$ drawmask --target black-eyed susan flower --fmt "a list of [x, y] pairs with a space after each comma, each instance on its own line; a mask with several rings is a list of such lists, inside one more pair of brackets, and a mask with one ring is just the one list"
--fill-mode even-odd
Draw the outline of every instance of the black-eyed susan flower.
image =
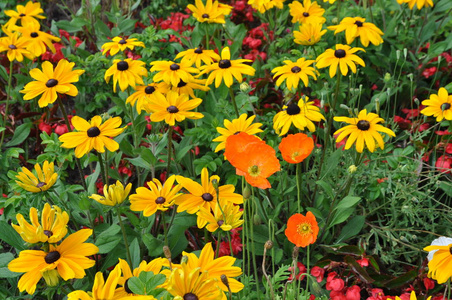
[[160, 99], [166, 97], [164, 96], [169, 90], [169, 85], [163, 81], [159, 83], [151, 83], [147, 85], [143, 86], [136, 86], [136, 92], [131, 95], [126, 99], [126, 103], [128, 103], [133, 106], [136, 104], [136, 109], [139, 114], [143, 110], [145, 110], [145, 104], [149, 104], [149, 102], [154, 101], [158, 102]]
[[417, 9], [419, 10], [423, 8], [424, 6], [427, 7], [433, 7], [434, 5], [432, 0], [397, 0], [398, 4], [401, 4], [408, 3], [409, 8], [412, 10], [416, 4]]
[[175, 122], [180, 122], [186, 119], [200, 119], [204, 117], [204, 115], [198, 112], [189, 111], [194, 109], [199, 106], [202, 102], [201, 98], [190, 99], [189, 101], [189, 96], [185, 94], [180, 95], [176, 92], [170, 91], [165, 95], [167, 96], [162, 98], [158, 101], [152, 101], [144, 106], [146, 110], [152, 112], [150, 118], [152, 122], [160, 122], [164, 120], [168, 125], [173, 126], [175, 125]]
[[7, 23], [6, 26], [14, 25], [19, 19], [22, 26], [26, 26], [29, 24], [39, 24], [39, 21], [35, 18], [41, 19], [45, 19], [45, 16], [42, 15], [44, 12], [39, 2], [28, 1], [25, 6], [23, 5], [16, 5], [16, 11], [12, 10], [5, 10], [4, 13], [11, 18]]
[[329, 67], [329, 74], [331, 78], [335, 76], [339, 67], [340, 71], [343, 76], [346, 76], [350, 67], [353, 73], [357, 72], [356, 63], [362, 66], [366, 66], [363, 60], [355, 54], [358, 51], [366, 51], [360, 47], [353, 48], [347, 45], [337, 44], [336, 46], [336, 50], [328, 49], [323, 53], [317, 57], [316, 62], [316, 68], [322, 68]]
[[294, 36], [294, 41], [295, 43], [307, 46], [309, 45], [313, 45], [319, 42], [321, 38], [327, 31], [326, 29], [322, 30], [322, 24], [320, 23], [304, 23], [299, 27], [299, 31], [295, 31], [293, 32]]
[[173, 187], [176, 177], [172, 174], [166, 181], [163, 186], [159, 180], [154, 178], [152, 181], [146, 182], [149, 188], [143, 187], [137, 188], [136, 193], [129, 196], [131, 211], [142, 211], [144, 216], [148, 217], [156, 213], [156, 210], [165, 211], [183, 194], [178, 193], [182, 187], [180, 184]]
[[206, 50], [201, 48], [203, 47], [199, 47], [195, 49], [189, 49], [178, 53], [175, 59], [182, 58], [181, 61], [189, 61], [192, 66], [194, 64], [198, 70], [203, 62], [205, 65], [209, 65], [216, 61], [220, 60], [220, 56], [212, 50]]
[[69, 220], [69, 216], [67, 212], [63, 211], [57, 206], [52, 206], [46, 202], [41, 213], [41, 222], [39, 222], [38, 211], [35, 207], [30, 208], [30, 212], [29, 216], [31, 224], [26, 221], [22, 214], [17, 214], [16, 217], [18, 225], [12, 224], [11, 225], [22, 238], [26, 242], [31, 244], [48, 242], [54, 244], [58, 242], [66, 236], [67, 232], [67, 224]]
[[67, 148], [75, 148], [75, 156], [79, 158], [88, 153], [93, 149], [94, 149], [100, 153], [104, 153], [106, 147], [111, 153], [119, 149], [119, 144], [115, 141], [112, 138], [117, 136], [123, 132], [126, 127], [118, 128], [122, 124], [122, 119], [119, 117], [110, 118], [102, 124], [102, 118], [99, 116], [94, 116], [89, 122], [82, 118], [75, 115], [71, 120], [71, 122], [77, 132], [72, 132], [66, 133], [59, 137], [59, 140], [64, 143], [60, 147]]
[[0, 52], [7, 51], [7, 56], [9, 61], [18, 60], [16, 61], [22, 62], [25, 56], [26, 57], [31, 60], [36, 56], [25, 48], [29, 45], [29, 40], [24, 37], [20, 37], [18, 33], [14, 32], [15, 33], [10, 33], [5, 37], [0, 38]]
[[98, 247], [93, 244], [84, 242], [92, 235], [92, 229], [82, 229], [72, 234], [63, 240], [61, 244], [57, 245], [50, 244], [48, 251], [36, 250], [25, 250], [20, 252], [19, 257], [11, 261], [8, 265], [9, 271], [25, 273], [20, 279], [18, 283], [18, 287], [20, 291], [27, 291], [28, 294], [34, 294], [38, 281], [43, 277], [50, 277], [49, 281], [56, 282], [59, 275], [64, 280], [76, 278], [84, 278], [86, 269], [94, 266], [95, 262], [87, 257], [98, 253]]
[[305, 58], [301, 58], [294, 62], [287, 60], [282, 62], [286, 65], [274, 68], [271, 72], [274, 73], [273, 78], [275, 79], [279, 77], [276, 81], [276, 85], [280, 86], [284, 80], [286, 83], [286, 87], [290, 90], [296, 91], [299, 85], [300, 79], [307, 88], [309, 81], [308, 75], [309, 76], [316, 80], [317, 79], [316, 75], [315, 70], [311, 65], [316, 61], [312, 60], [306, 60]]
[[356, 17], [346, 17], [337, 25], [327, 27], [330, 30], [334, 30], [335, 35], [340, 32], [345, 31], [346, 38], [347, 44], [351, 44], [355, 39], [359, 36], [361, 44], [365, 47], [369, 46], [369, 42], [377, 46], [383, 43], [382, 35], [384, 34], [379, 28], [372, 23], [366, 22], [366, 18]]
[[203, 23], [203, 22], [214, 23], [225, 23], [225, 15], [227, 15], [231, 12], [232, 8], [231, 6], [219, 3], [218, 1], [207, 0], [205, 6], [201, 0], [195, 0], [195, 5], [190, 4], [186, 7], [193, 13], [193, 17], [197, 18], [197, 21]]
[[248, 5], [251, 5], [254, 9], [258, 11], [262, 14], [266, 11], [272, 9], [273, 7], [277, 7], [278, 9], [282, 9], [283, 7], [283, 2], [286, 0], [248, 0]]
[[295, 1], [289, 4], [290, 12], [291, 17], [292, 15], [292, 23], [300, 22], [300, 24], [305, 23], [316, 23], [323, 24], [327, 20], [323, 16], [325, 10], [318, 5], [317, 2], [311, 2], [311, 0], [304, 0], [302, 4], [298, 1]]
[[246, 114], [242, 114], [238, 118], [231, 121], [224, 119], [224, 127], [217, 127], [216, 130], [222, 135], [212, 140], [215, 142], [220, 142], [215, 149], [215, 152], [225, 149], [226, 140], [229, 136], [240, 133], [240, 132], [244, 132], [250, 135], [254, 135], [263, 131], [260, 127], [262, 126], [262, 123], [253, 123], [254, 119], [255, 119], [255, 115], [248, 118]]
[[356, 146], [356, 152], [362, 153], [365, 145], [369, 150], [370, 152], [374, 152], [377, 147], [384, 149], [384, 143], [381, 132], [391, 136], [395, 137], [395, 133], [390, 129], [378, 124], [385, 121], [374, 113], [367, 113], [366, 109], [360, 111], [357, 118], [339, 117], [334, 117], [335, 122], [344, 122], [350, 124], [336, 131], [333, 135], [338, 135], [335, 142], [341, 142], [344, 138], [348, 136], [344, 149], [349, 149], [354, 143]]
[[293, 102], [287, 105], [283, 105], [283, 110], [275, 115], [273, 119], [273, 127], [276, 132], [281, 136], [286, 134], [292, 124], [297, 128], [301, 130], [308, 128], [309, 131], [314, 132], [315, 130], [315, 126], [313, 122], [320, 122], [321, 120], [325, 120], [324, 116], [320, 113], [320, 109], [316, 106], [315, 106], [313, 101], [309, 101], [308, 96], [304, 99], [300, 99], [297, 104]]
[[197, 218], [202, 220], [200, 224], [206, 223], [206, 229], [210, 232], [215, 232], [219, 228], [224, 231], [229, 231], [242, 225], [245, 220], [241, 219], [244, 211], [240, 211], [240, 206], [228, 202], [220, 207], [218, 204], [213, 211], [207, 209], [203, 207], [201, 207], [197, 214]]
[[30, 70], [30, 76], [36, 80], [29, 83], [20, 92], [25, 94], [23, 97], [24, 100], [30, 100], [42, 94], [42, 95], [38, 102], [40, 107], [46, 107], [57, 100], [58, 94], [65, 94], [71, 96], [76, 96], [78, 93], [78, 89], [71, 83], [78, 82], [79, 76], [85, 72], [84, 70], [73, 70], [75, 63], [69, 62], [65, 59], [61, 59], [54, 69], [52, 64], [48, 61], [44, 61], [42, 64], [42, 71], [37, 68]]
[[150, 63], [152, 65], [151, 72], [158, 71], [153, 78], [154, 82], [158, 82], [163, 81], [173, 86], [177, 86], [182, 79], [185, 82], [191, 81], [194, 73], [199, 73], [199, 70], [191, 66], [192, 65], [190, 61], [181, 61], [180, 63], [176, 63], [172, 61], [155, 61]]
[[116, 183], [111, 185], [105, 184], [103, 190], [103, 195], [93, 194], [89, 197], [99, 203], [109, 206], [113, 206], [120, 205], [126, 199], [130, 192], [132, 185], [130, 182], [126, 187], [119, 181], [116, 181]]
[[439, 89], [438, 94], [432, 94], [429, 99], [422, 101], [422, 105], [427, 107], [420, 111], [423, 115], [435, 117], [438, 123], [444, 119], [448, 120], [452, 120], [452, 93], [450, 96], [444, 87]]
[[40, 25], [33, 23], [25, 27], [16, 27], [16, 30], [22, 34], [22, 36], [26, 38], [29, 42], [25, 48], [31, 52], [37, 57], [41, 56], [43, 54], [47, 51], [46, 46], [54, 53], [57, 52], [52, 42], [59, 42], [61, 39], [40, 30]]
[[39, 164], [35, 164], [34, 168], [36, 175], [29, 170], [27, 168], [23, 167], [16, 177], [17, 178], [16, 183], [25, 190], [33, 193], [37, 193], [41, 192], [46, 191], [54, 185], [57, 181], [58, 175], [54, 170], [54, 163], [52, 162], [44, 161], [42, 168]]
[[138, 60], [126, 59], [122, 60], [118, 59], [115, 59], [112, 66], [106, 71], [104, 78], [108, 84], [108, 82], [113, 75], [113, 89], [116, 93], [116, 86], [119, 82], [120, 90], [123, 91], [130, 86], [135, 89], [137, 83], [138, 84], [144, 85], [143, 77], [147, 77], [148, 72], [144, 66], [146, 64], [143, 62]]
[[172, 86], [171, 90], [178, 93], [179, 94], [186, 94], [193, 98], [196, 98], [194, 91], [194, 90], [209, 91], [210, 89], [209, 87], [205, 85], [206, 80], [204, 79], [198, 79], [194, 78], [189, 81], [190, 82], [184, 82], [182, 79], [177, 86]]
[[233, 82], [233, 76], [240, 84], [243, 80], [242, 74], [253, 76], [255, 73], [255, 69], [251, 66], [244, 64], [244, 62], [253, 62], [247, 59], [243, 59], [231, 60], [230, 51], [229, 47], [225, 47], [221, 52], [221, 59], [219, 62], [206, 66], [200, 67], [203, 69], [199, 75], [209, 73], [207, 80], [206, 85], [210, 85], [215, 79], [215, 87], [219, 87], [223, 80], [227, 87], [231, 86]]
[[116, 54], [120, 51], [123, 51], [127, 49], [133, 50], [136, 47], [145, 47], [144, 43], [139, 41], [135, 38], [131, 38], [129, 39], [117, 36], [112, 39], [112, 42], [108, 42], [102, 45], [102, 50], [103, 50], [102, 54], [104, 54], [109, 51], [112, 56]]
[[428, 277], [429, 277], [435, 280], [440, 284], [445, 283], [452, 278], [452, 239], [444, 237], [442, 237], [442, 240], [440, 240], [435, 244], [426, 247], [422, 250], [429, 251], [434, 251], [433, 256], [431, 260], [429, 260], [428, 267], [429, 268]]
[[[186, 211], [191, 214], [195, 214], [202, 207], [208, 209], [214, 209], [218, 202], [216, 190], [212, 182], [215, 180], [219, 184], [220, 180], [219, 176], [215, 175], [210, 176], [206, 167], [201, 172], [201, 184], [200, 184], [189, 178], [181, 176], [176, 176], [176, 180], [185, 189], [190, 193], [188, 194], [183, 194], [176, 200], [176, 204], [179, 205], [176, 212]], [[219, 195], [220, 199], [225, 203], [230, 202], [236, 204], [243, 204], [243, 196], [234, 193], [235, 187], [232, 185], [224, 185], [218, 187]], [[204, 227], [205, 223], [198, 223], [198, 226]]]

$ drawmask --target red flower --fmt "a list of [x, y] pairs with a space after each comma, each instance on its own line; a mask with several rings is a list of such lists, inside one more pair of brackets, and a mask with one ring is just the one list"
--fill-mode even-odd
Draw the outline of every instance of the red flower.
[[452, 158], [446, 155], [441, 155], [437, 160], [435, 164], [435, 166], [438, 170], [439, 172], [446, 173], [450, 173], [451, 169], [452, 162]]
[[[363, 267], [367, 267], [369, 264], [369, 260], [367, 258], [363, 257], [362, 259], [356, 261]], [[387, 178], [383, 178], [382, 180], [381, 178], [382, 182], [386, 180], [387, 180]], [[378, 183], [382, 183], [379, 180], [381, 179], [377, 179]]]
[[49, 136], [52, 132], [52, 128], [51, 125], [44, 122], [40, 122], [38, 126], [39, 130], [43, 131], [41, 132], [46, 132]]
[[429, 278], [425, 277], [423, 280], [424, 285], [427, 291], [428, 290], [433, 289], [435, 286], [435, 281]]
[[342, 291], [345, 285], [344, 280], [343, 280], [339, 278], [334, 278], [329, 281], [329, 282], [327, 281], [326, 285], [326, 289], [331, 291], [335, 291], [337, 292]]
[[361, 299], [360, 292], [361, 290], [359, 286], [355, 285], [352, 286], [348, 288], [345, 295], [347, 300], [359, 300]]
[[55, 124], [54, 126], [54, 130], [56, 134], [61, 135], [67, 133], [68, 133], [68, 129], [66, 124]]
[[[300, 280], [302, 281], [305, 277], [304, 272], [305, 274], [307, 270], [306, 268], [301, 262], [297, 262], [298, 273], [296, 276], [296, 280]], [[289, 267], [289, 269], [290, 275], [288, 279], [289, 281], [293, 280], [294, 267]], [[296, 273], [296, 270], [295, 271]]]
[[324, 269], [317, 266], [314, 266], [311, 270], [311, 275], [315, 277], [316, 277], [317, 282], [319, 283], [323, 280], [325, 271]]
[[428, 78], [434, 75], [437, 71], [437, 67], [432, 67], [430, 68], [426, 68], [422, 73], [422, 75], [426, 78]]

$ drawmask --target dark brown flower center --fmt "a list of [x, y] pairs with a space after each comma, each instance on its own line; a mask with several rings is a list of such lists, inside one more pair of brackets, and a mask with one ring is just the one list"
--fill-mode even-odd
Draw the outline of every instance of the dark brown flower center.
[[215, 198], [211, 195], [213, 194], [208, 193], [204, 193], [202, 196], [202, 199], [207, 202], [209, 202], [213, 200]]
[[223, 69], [227, 69], [227, 68], [231, 67], [231, 63], [230, 60], [220, 60], [219, 63], [219, 67]]
[[179, 109], [175, 106], [172, 105], [168, 107], [167, 110], [169, 113], [175, 113], [179, 112]]
[[294, 73], [299, 73], [301, 70], [301, 68], [297, 66], [295, 66], [291, 68], [291, 72]]
[[359, 27], [362, 27], [363, 25], [364, 24], [360, 21], [355, 21], [357, 22], [353, 23]]
[[183, 296], [183, 300], [196, 300], [200, 299], [194, 294], [192, 293], [188, 293]]
[[101, 132], [99, 128], [95, 126], [90, 128], [87, 131], [87, 132], [88, 137], [92, 137], [91, 138], [99, 136]]
[[22, 13], [18, 16], [22, 17], [27, 16], [23, 13]]
[[293, 103], [292, 103], [287, 106], [287, 110], [286, 110], [288, 115], [295, 115], [299, 114], [301, 110], [299, 106], [297, 104]]
[[303, 15], [304, 17], [308, 17], [309, 15], [309, 13], [308, 12], [304, 12]]
[[61, 256], [59, 252], [57, 251], [52, 251], [47, 254], [44, 259], [47, 264], [51, 264], [57, 261]]
[[46, 183], [44, 182], [40, 182], [35, 186], [39, 188], [40, 188], [46, 185]]
[[200, 48], [198, 48], [194, 50], [194, 53], [198, 54], [202, 54], [203, 52], [204, 51]]
[[209, 15], [208, 14], [204, 14], [203, 13], [202, 18], [209, 18]]
[[219, 227], [220, 226], [221, 227], [224, 223], [224, 221], [223, 220], [219, 220], [217, 223]]
[[33, 32], [29, 35], [33, 38], [34, 38], [38, 37], [38, 33], [37, 32]]
[[155, 91], [155, 87], [151, 86], [147, 86], [145, 89], [145, 93], [147, 94], [151, 94]]
[[449, 251], [452, 256], [452, 247], [451, 248], [450, 246]]
[[12, 44], [8, 46], [10, 50], [11, 49], [14, 50], [18, 48], [14, 45]]
[[335, 50], [334, 54], [336, 58], [342, 58], [346, 56], [346, 54], [345, 50], [341, 49], [337, 49], [339, 50]]
[[124, 71], [128, 69], [129, 67], [128, 63], [125, 61], [121, 61], [117, 63], [117, 69], [120, 71]]
[[58, 80], [54, 79], [49, 79], [46, 83], [46, 87], [51, 88], [57, 85], [58, 84]]
[[357, 127], [358, 129], [363, 131], [367, 131], [370, 127], [370, 123], [366, 120], [360, 120], [359, 122], [358, 120]]
[[122, 45], [123, 45], [127, 43], [127, 41], [123, 39], [121, 39], [118, 43]]
[[48, 237], [49, 237], [53, 236], [53, 232], [49, 230], [44, 230], [43, 233]]
[[181, 79], [177, 86], [179, 88], [183, 87], [187, 85], [188, 84]]
[[133, 294], [133, 292], [131, 290], [128, 285], [128, 282], [130, 278], [126, 280], [124, 284], [124, 290], [129, 294]]
[[156, 204], [161, 204], [165, 203], [166, 199], [163, 197], [158, 197], [155, 201]]
[[170, 66], [170, 69], [173, 71], [175, 71], [181, 68], [180, 67], [178, 64], [174, 63]]
[[234, 133], [234, 135], [238, 135], [241, 131], [238, 131]]
[[451, 104], [449, 103], [443, 103], [441, 106], [441, 110], [443, 111], [447, 110], [451, 108]]

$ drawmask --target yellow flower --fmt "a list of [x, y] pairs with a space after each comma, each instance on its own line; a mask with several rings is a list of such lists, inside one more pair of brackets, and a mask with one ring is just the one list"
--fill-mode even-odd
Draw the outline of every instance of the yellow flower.
[[334, 30], [335, 35], [339, 32], [345, 31], [346, 38], [347, 44], [350, 44], [359, 36], [361, 44], [365, 47], [369, 46], [369, 42], [377, 46], [383, 43], [382, 35], [384, 34], [381, 30], [372, 23], [368, 22], [365, 22], [366, 18], [356, 17], [346, 17], [337, 25], [328, 27], [329, 30]]
[[138, 187], [135, 194], [130, 195], [130, 209], [133, 211], [142, 211], [144, 216], [148, 217], [156, 213], [157, 210], [164, 211], [168, 210], [168, 208], [174, 204], [174, 203], [182, 194], [178, 193], [182, 187], [181, 185], [173, 186], [176, 178], [175, 175], [171, 175], [166, 181], [163, 186], [159, 180], [154, 178], [152, 181], [147, 182], [149, 189], [144, 187]]
[[315, 126], [313, 122], [318, 122], [322, 120], [325, 120], [324, 116], [320, 113], [320, 109], [313, 104], [313, 101], [307, 101], [310, 99], [307, 97], [304, 99], [300, 99], [297, 104], [293, 102], [287, 105], [283, 106], [283, 110], [275, 115], [273, 119], [273, 127], [276, 132], [281, 136], [287, 133], [291, 125], [294, 124], [297, 129], [303, 130], [307, 127], [309, 131], [314, 132], [315, 130]]
[[109, 206], [115, 206], [121, 204], [126, 199], [130, 192], [132, 185], [130, 182], [125, 188], [120, 181], [117, 181], [116, 184], [109, 185], [105, 184], [103, 190], [104, 196], [99, 195], [97, 194], [93, 194], [89, 197], [99, 203]]
[[57, 100], [58, 94], [66, 94], [70, 96], [76, 96], [78, 93], [78, 89], [71, 83], [78, 82], [79, 76], [85, 72], [84, 70], [72, 70], [75, 64], [74, 62], [70, 63], [65, 59], [61, 59], [54, 70], [52, 64], [48, 61], [44, 61], [42, 64], [42, 71], [37, 68], [32, 69], [30, 72], [30, 76], [36, 80], [29, 83], [20, 92], [25, 94], [23, 98], [25, 100], [30, 100], [42, 94], [42, 95], [38, 102], [40, 107], [46, 107]]
[[119, 81], [120, 90], [123, 91], [130, 86], [135, 89], [137, 83], [138, 84], [144, 85], [142, 77], [147, 77], [147, 71], [144, 67], [145, 63], [141, 61], [129, 59], [119, 60], [121, 59], [115, 59], [112, 66], [106, 71], [104, 78], [106, 81], [108, 83], [112, 75], [113, 77], [113, 89], [116, 93], [116, 86]]
[[157, 122], [164, 121], [171, 126], [174, 126], [176, 121], [180, 122], [186, 119], [200, 119], [205, 116], [201, 113], [189, 111], [199, 106], [202, 102], [201, 98], [197, 98], [189, 100], [189, 96], [185, 94], [179, 95], [177, 92], [169, 91], [165, 97], [156, 97], [160, 99], [153, 101], [152, 100], [149, 104], [145, 104], [145, 110], [153, 112], [150, 117], [152, 122]]
[[108, 42], [102, 45], [102, 50], [103, 50], [102, 54], [104, 54], [108, 51], [110, 51], [110, 55], [112, 55], [112, 56], [116, 54], [120, 51], [125, 51], [123, 50], [128, 49], [132, 50], [136, 47], [145, 47], [144, 43], [137, 40], [136, 38], [126, 39], [117, 36], [112, 39], [112, 42]]
[[181, 63], [176, 63], [172, 61], [155, 61], [150, 63], [152, 66], [150, 72], [159, 71], [153, 78], [154, 82], [163, 81], [173, 86], [177, 86], [182, 79], [185, 82], [189, 82], [193, 77], [192, 73], [199, 73], [198, 69], [191, 67], [191, 61], [181, 61]]
[[219, 205], [215, 206], [213, 211], [207, 209], [203, 207], [201, 207], [197, 214], [198, 219], [202, 219], [201, 224], [207, 223], [206, 228], [209, 232], [215, 232], [219, 228], [224, 231], [229, 231], [242, 225], [244, 221], [243, 219], [239, 219], [242, 217], [244, 211], [240, 211], [240, 206], [234, 204], [230, 202], [228, 202], [220, 207]]
[[[417, 300], [417, 299], [416, 295], [414, 291], [412, 291], [410, 295], [410, 300]], [[397, 296], [394, 298], [397, 300], [401, 300], [401, 298]], [[431, 296], [426, 299], [427, 300], [429, 300], [433, 297]], [[392, 298], [387, 298], [387, 300], [389, 300]]]
[[356, 151], [362, 154], [365, 144], [370, 152], [374, 152], [376, 147], [378, 148], [384, 149], [384, 142], [380, 131], [394, 137], [395, 137], [395, 133], [391, 130], [379, 124], [380, 122], [384, 122], [384, 120], [374, 113], [367, 113], [366, 109], [360, 111], [357, 118], [339, 117], [334, 117], [335, 122], [345, 122], [350, 124], [336, 131], [333, 135], [337, 135], [336, 142], [341, 142], [345, 137], [349, 136], [345, 145], [344, 149], [349, 149], [356, 142]]
[[[20, 279], [18, 283], [18, 287], [21, 292], [25, 290], [29, 294], [33, 294], [40, 279], [44, 276], [50, 276], [55, 278], [58, 274], [65, 280], [76, 278], [83, 278], [86, 274], [84, 269], [94, 266], [95, 262], [87, 257], [98, 253], [98, 247], [93, 244], [84, 242], [92, 235], [92, 229], [82, 229], [70, 235], [60, 244], [56, 246], [49, 244], [49, 251], [35, 250], [25, 250], [20, 252], [19, 257], [11, 261], [8, 265], [9, 270], [15, 272], [26, 272]], [[44, 274], [49, 271], [51, 274]]]
[[432, 0], [397, 0], [397, 1], [399, 4], [408, 3], [410, 9], [412, 10], [414, 7], [414, 5], [417, 5], [418, 10], [422, 9], [424, 6], [429, 7], [433, 7], [434, 5]]
[[302, 5], [299, 1], [295, 1], [289, 4], [290, 10], [290, 14], [292, 17], [292, 24], [297, 22], [302, 23], [318, 23], [323, 24], [327, 20], [323, 16], [325, 10], [318, 5], [317, 2], [311, 2], [311, 0], [304, 0]]
[[17, 32], [11, 33], [7, 32], [10, 33], [5, 37], [0, 38], [0, 52], [7, 51], [7, 56], [9, 61], [18, 60], [16, 61], [23, 62], [24, 56], [31, 60], [35, 57], [31, 52], [26, 49], [30, 41], [23, 37], [19, 37], [19, 34]]
[[30, 24], [39, 24], [39, 21], [34, 18], [45, 19], [45, 16], [41, 15], [44, 12], [39, 2], [28, 1], [25, 6], [21, 5], [16, 6], [17, 11], [11, 10], [5, 10], [4, 13], [11, 18], [6, 24], [7, 28], [8, 26], [16, 24], [17, 20], [20, 20], [22, 26], [27, 26]]
[[201, 0], [195, 0], [195, 6], [191, 4], [187, 5], [187, 8], [192, 11], [193, 15], [197, 20], [198, 22], [219, 23], [225, 23], [225, 15], [227, 15], [231, 12], [232, 8], [231, 6], [219, 3], [218, 1], [207, 0], [205, 6]]
[[248, 118], [246, 114], [242, 114], [239, 118], [230, 121], [226, 119], [224, 121], [224, 128], [218, 127], [215, 129], [222, 135], [212, 140], [215, 142], [220, 142], [215, 149], [215, 152], [225, 149], [226, 141], [229, 136], [240, 133], [240, 132], [244, 132], [250, 135], [254, 135], [263, 131], [260, 127], [262, 126], [262, 123], [256, 123], [252, 124], [256, 116], [254, 115]]
[[62, 135], [58, 138], [63, 143], [60, 147], [67, 148], [75, 148], [75, 156], [79, 158], [88, 153], [93, 149], [94, 149], [100, 153], [105, 153], [105, 146], [111, 153], [119, 149], [119, 144], [111, 138], [117, 136], [123, 132], [126, 127], [122, 128], [117, 128], [122, 124], [122, 119], [118, 117], [111, 118], [107, 120], [102, 124], [102, 118], [98, 116], [93, 117], [89, 123], [84, 119], [75, 115], [71, 120], [71, 123], [78, 132], [70, 132]]
[[220, 60], [220, 56], [212, 50], [206, 50], [199, 47], [200, 48], [193, 49], [189, 49], [185, 51], [179, 52], [175, 58], [176, 59], [183, 57], [181, 61], [186, 61], [190, 62], [190, 66], [191, 65], [195, 64], [196, 68], [200, 68], [202, 62], [206, 65], [209, 65], [216, 61]]
[[185, 82], [181, 79], [178, 85], [171, 88], [172, 91], [176, 92], [181, 95], [186, 94], [190, 95], [190, 97], [195, 98], [194, 90], [209, 91], [210, 89], [209, 87], [205, 86], [205, 84], [206, 80], [192, 78], [189, 82]]
[[452, 120], [452, 93], [450, 96], [444, 87], [439, 89], [438, 94], [432, 94], [429, 99], [422, 101], [422, 105], [428, 106], [422, 110], [421, 109], [421, 114], [428, 116], [436, 117], [436, 121], [439, 122], [444, 119], [448, 120]]
[[349, 67], [353, 73], [357, 73], [356, 64], [363, 66], [365, 66], [364, 62], [361, 58], [354, 54], [358, 51], [365, 51], [364, 49], [356, 47], [357, 48], [352, 48], [348, 45], [336, 44], [336, 50], [328, 49], [323, 53], [317, 57], [316, 62], [316, 68], [324, 68], [329, 66], [329, 74], [331, 78], [335, 76], [339, 67], [341, 72], [343, 76], [346, 76], [348, 72]]
[[323, 2], [329, 2], [329, 4], [334, 4], [336, 0], [323, 0]]
[[283, 8], [283, 2], [286, 0], [248, 0], [248, 5], [252, 5], [251, 6], [262, 14], [266, 11], [274, 7], [281, 9]]
[[46, 191], [54, 185], [58, 177], [58, 174], [54, 172], [54, 162], [50, 163], [46, 160], [43, 164], [42, 169], [39, 164], [35, 164], [34, 168], [37, 175], [35, 175], [25, 167], [22, 167], [22, 172], [18, 172], [16, 183], [24, 189], [30, 192], [35, 193]]
[[32, 23], [25, 27], [16, 27], [17, 31], [21, 33], [23, 37], [27, 38], [29, 42], [25, 48], [32, 53], [37, 57], [41, 56], [43, 54], [47, 51], [46, 47], [47, 45], [52, 52], [53, 53], [57, 52], [52, 42], [59, 42], [61, 39], [39, 30], [41, 29], [39, 24]]
[[26, 221], [20, 213], [15, 216], [19, 225], [11, 224], [14, 229], [19, 233], [24, 241], [31, 244], [48, 242], [53, 244], [59, 242], [67, 233], [67, 224], [69, 220], [69, 215], [56, 206], [51, 207], [49, 203], [45, 203], [44, 208], [41, 214], [41, 225], [39, 222], [38, 213], [35, 207], [30, 208], [30, 218], [31, 224]]
[[242, 63], [247, 62], [251, 62], [251, 60], [243, 59], [231, 60], [229, 47], [225, 47], [221, 53], [221, 60], [217, 63], [207, 66], [203, 66], [200, 75], [210, 73], [207, 79], [206, 85], [210, 85], [215, 79], [215, 86], [217, 89], [223, 80], [228, 88], [232, 85], [234, 76], [240, 84], [243, 80], [242, 74], [251, 75], [252, 77], [255, 73], [255, 69], [248, 65]]
[[294, 42], [298, 44], [305, 45], [313, 45], [319, 42], [321, 38], [327, 31], [326, 29], [322, 31], [322, 24], [320, 23], [304, 23], [299, 27], [299, 31], [294, 31]]
[[[146, 109], [145, 106], [153, 101], [157, 101], [166, 94], [169, 90], [169, 86], [164, 81], [159, 83], [151, 83], [145, 86], [136, 86], [136, 92], [131, 95], [126, 99], [126, 103], [128, 103], [133, 106], [136, 104], [136, 109], [139, 114], [141, 111]], [[147, 112], [150, 113], [150, 111]]]
[[[440, 284], [446, 283], [448, 280], [452, 278], [452, 243], [448, 244], [447, 243], [443, 245], [433, 245], [425, 247], [423, 250], [428, 251], [434, 251], [433, 258], [429, 261], [428, 266], [429, 270], [428, 275], [431, 278], [435, 280]], [[451, 240], [446, 238], [449, 242]]]
[[311, 65], [316, 61], [312, 60], [306, 60], [305, 58], [301, 58], [294, 62], [286, 59], [283, 63], [286, 65], [274, 68], [271, 72], [274, 73], [273, 78], [279, 77], [276, 81], [276, 86], [280, 86], [284, 80], [286, 81], [286, 85], [289, 90], [296, 91], [299, 85], [300, 78], [306, 87], [308, 86], [309, 82], [308, 76], [312, 77], [316, 80], [317, 78], [315, 73], [315, 69]]

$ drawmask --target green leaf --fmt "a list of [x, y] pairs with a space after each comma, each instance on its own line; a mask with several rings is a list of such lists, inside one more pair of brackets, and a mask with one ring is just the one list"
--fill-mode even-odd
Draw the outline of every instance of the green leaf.
[[30, 123], [25, 123], [17, 127], [14, 133], [13, 137], [9, 142], [4, 145], [8, 147], [18, 145], [20, 144], [29, 136], [33, 123], [29, 122]]
[[344, 209], [336, 210], [336, 212], [333, 217], [328, 227], [329, 228], [333, 226], [341, 223], [345, 221], [355, 210], [354, 208], [346, 208], [348, 209]]
[[330, 184], [322, 180], [318, 180], [320, 181], [316, 181], [316, 184], [320, 186], [327, 194], [330, 199], [334, 199], [334, 196], [333, 189]]
[[344, 259], [344, 260], [350, 267], [352, 271], [353, 272], [364, 282], [367, 284], [374, 282], [374, 278], [373, 280], [368, 274], [366, 270], [359, 265], [354, 258], [350, 256], [346, 256]]
[[20, 251], [25, 250], [26, 248], [22, 239], [18, 233], [5, 221], [0, 221], [0, 239]]
[[99, 253], [107, 253], [109, 252], [117, 246], [122, 239], [122, 237], [117, 233], [119, 233], [121, 229], [118, 225], [114, 224], [104, 231], [97, 237], [96, 241], [96, 245], [99, 249]]
[[359, 233], [363, 227], [364, 226], [365, 218], [364, 216], [354, 216], [342, 229], [342, 230], [336, 242], [337, 244], [350, 238], [353, 237]]
[[349, 196], [344, 197], [334, 209], [339, 210], [341, 210], [353, 207], [355, 205], [359, 202], [361, 198], [359, 197]]
[[138, 267], [141, 260], [140, 252], [140, 248], [137, 237], [135, 238], [130, 245], [129, 249], [132, 261], [132, 269]]
[[12, 278], [20, 276], [23, 273], [18, 273], [10, 271], [7, 266], [10, 261], [14, 259], [14, 256], [10, 253], [1, 253], [0, 256], [0, 278]]

